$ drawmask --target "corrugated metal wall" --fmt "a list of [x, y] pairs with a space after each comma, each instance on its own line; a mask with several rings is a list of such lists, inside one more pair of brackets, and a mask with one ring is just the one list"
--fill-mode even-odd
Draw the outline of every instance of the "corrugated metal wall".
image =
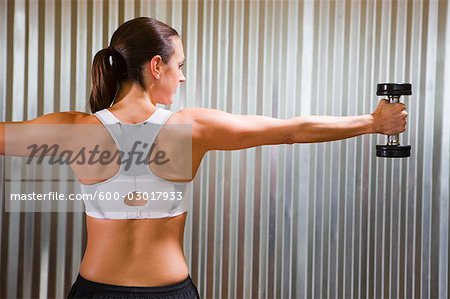
[[[406, 100], [409, 116], [408, 129], [402, 136], [402, 144], [412, 144], [412, 157], [402, 160], [382, 160], [375, 157], [374, 145], [385, 143], [385, 136], [370, 135], [333, 143], [266, 146], [241, 151], [208, 153], [195, 180], [195, 197], [187, 223], [185, 251], [192, 275], [203, 297], [336, 298], [370, 297], [449, 298], [449, 271], [450, 101], [444, 97], [450, 93], [450, 6], [447, 1], [85, 1], [2, 1], [0, 5], [0, 116], [7, 121], [31, 119], [52, 111], [85, 110], [89, 89], [90, 64], [95, 53], [106, 46], [115, 28], [124, 21], [137, 16], [150, 16], [171, 24], [182, 36], [187, 62], [185, 66], [187, 81], [171, 108], [208, 107], [239, 114], [260, 114], [285, 119], [304, 114], [353, 115], [372, 112], [376, 106], [375, 86], [380, 82], [411, 82], [414, 94]], [[83, 213], [7, 213], [1, 215], [1, 297], [64, 297], [77, 274], [85, 244], [85, 230]]]

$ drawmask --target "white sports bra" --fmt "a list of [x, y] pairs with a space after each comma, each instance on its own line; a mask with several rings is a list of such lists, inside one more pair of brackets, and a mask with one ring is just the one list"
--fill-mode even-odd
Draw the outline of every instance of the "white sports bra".
[[[91, 195], [89, 199], [84, 199], [85, 213], [92, 217], [110, 219], [136, 219], [172, 217], [184, 213], [187, 209], [191, 192], [192, 182], [172, 182], [156, 176], [151, 170], [148, 163], [123, 163], [122, 159], [118, 172], [112, 177], [99, 183], [87, 185], [80, 182], [82, 192]], [[146, 144], [152, 145], [161, 129], [173, 112], [162, 108], [157, 108], [147, 120], [137, 124], [126, 124], [117, 119], [109, 110], [105, 109], [98, 111], [94, 114], [106, 128], [116, 144], [118, 150], [124, 153], [121, 159], [132, 150], [133, 146]], [[137, 194], [141, 201], [139, 205], [130, 205], [126, 203], [127, 197], [131, 193]]]

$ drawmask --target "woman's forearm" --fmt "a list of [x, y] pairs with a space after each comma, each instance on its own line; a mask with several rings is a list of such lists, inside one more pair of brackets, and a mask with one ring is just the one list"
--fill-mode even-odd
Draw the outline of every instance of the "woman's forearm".
[[361, 135], [366, 134], [376, 133], [374, 126], [374, 116], [370, 114], [365, 115], [353, 116], [323, 116], [309, 115], [296, 117], [288, 120], [292, 124], [288, 127], [295, 128], [292, 133], [292, 143], [307, 143], [324, 142], [344, 139]]

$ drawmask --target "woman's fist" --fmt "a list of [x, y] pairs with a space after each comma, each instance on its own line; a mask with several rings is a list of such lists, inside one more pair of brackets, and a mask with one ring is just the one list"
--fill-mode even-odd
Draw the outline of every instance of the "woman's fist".
[[378, 133], [388, 135], [395, 135], [405, 131], [407, 122], [407, 116], [408, 114], [405, 109], [406, 106], [402, 103], [390, 103], [385, 99], [379, 101], [379, 103], [376, 109], [372, 114], [374, 118], [374, 127], [375, 133]]

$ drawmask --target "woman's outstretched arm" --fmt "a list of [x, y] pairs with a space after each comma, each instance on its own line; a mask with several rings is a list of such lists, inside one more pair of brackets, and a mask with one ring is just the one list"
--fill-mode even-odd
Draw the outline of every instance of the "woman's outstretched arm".
[[[70, 133], [64, 130], [58, 130], [54, 128], [51, 130], [45, 130], [45, 125], [72, 124], [79, 123], [81, 118], [86, 117], [87, 113], [67, 111], [69, 112], [56, 112], [43, 115], [31, 120], [24, 121], [0, 122], [0, 155], [23, 156], [27, 156], [29, 152], [26, 147], [31, 144], [37, 144], [48, 143], [56, 141], [61, 145], [65, 142], [71, 139]], [[8, 152], [4, 153], [6, 149]]]
[[194, 140], [205, 152], [211, 150], [236, 150], [265, 145], [322, 142], [339, 140], [366, 134], [378, 133], [383, 134], [396, 134], [405, 131], [407, 113], [404, 104], [391, 104], [384, 100], [380, 100], [377, 109], [371, 114], [356, 116], [317, 116], [313, 115], [301, 116], [285, 120], [255, 115], [236, 115], [214, 109], [195, 108], [182, 110], [190, 118], [193, 125]]

